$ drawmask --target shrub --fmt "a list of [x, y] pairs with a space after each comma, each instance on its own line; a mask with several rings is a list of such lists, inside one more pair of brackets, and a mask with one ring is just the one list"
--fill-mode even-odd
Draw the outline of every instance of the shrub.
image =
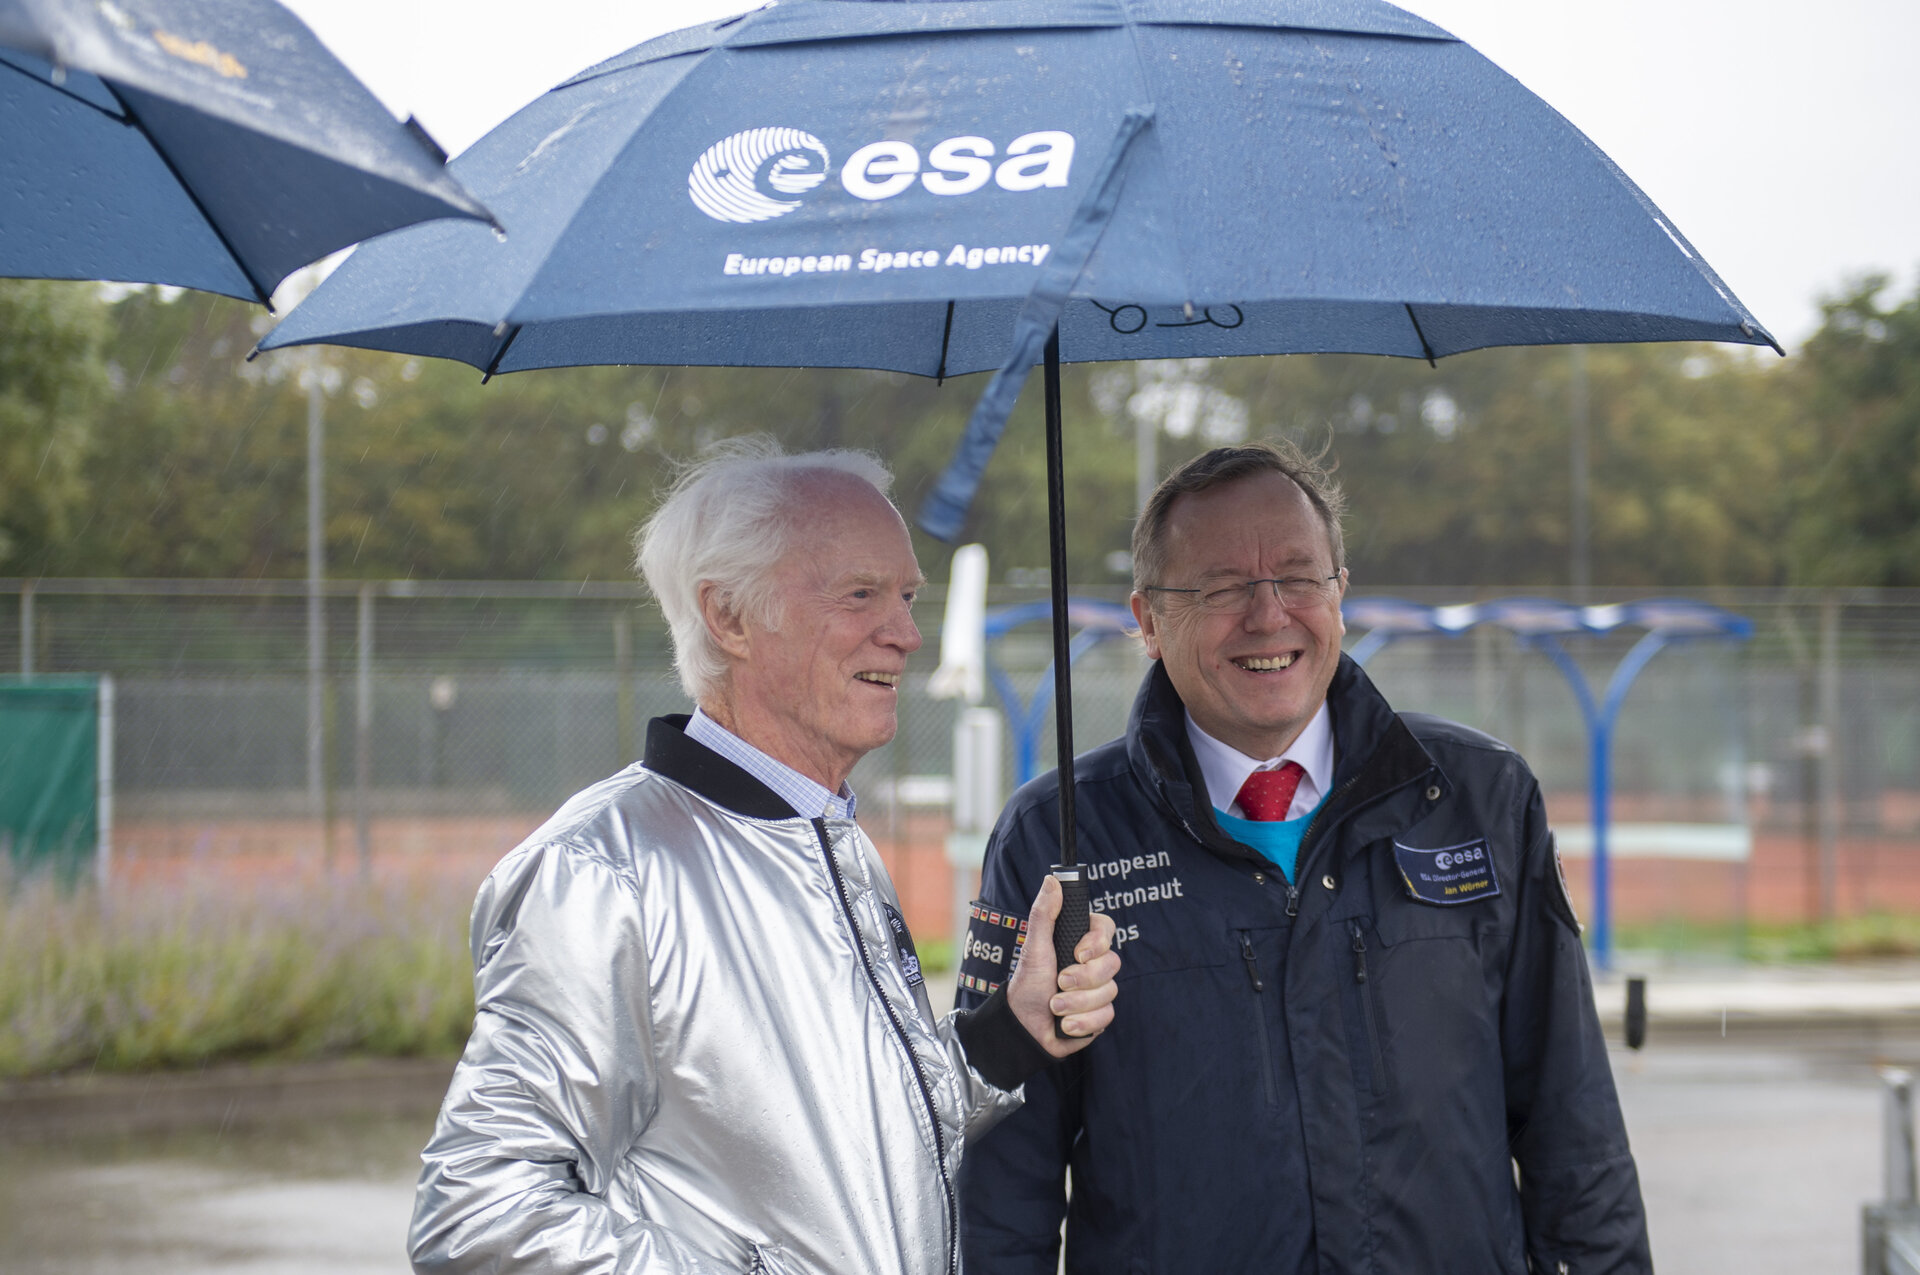
[[0, 887], [0, 1077], [10, 1078], [90, 1067], [108, 1071], [201, 1066], [214, 1061], [261, 1058], [302, 1059], [352, 1053], [392, 1056], [456, 1056], [470, 1029], [473, 1011], [470, 967], [464, 939], [467, 898], [425, 887], [308, 880], [259, 886], [207, 881], [103, 891], [66, 891], [41, 880]]

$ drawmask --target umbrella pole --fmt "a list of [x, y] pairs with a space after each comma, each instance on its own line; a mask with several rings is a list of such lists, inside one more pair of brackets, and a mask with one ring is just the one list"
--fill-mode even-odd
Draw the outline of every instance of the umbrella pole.
[[1090, 890], [1077, 862], [1073, 760], [1072, 711], [1064, 505], [1059, 334], [1057, 326], [1047, 340], [1044, 357], [1044, 386], [1054, 690], [1059, 798], [1061, 862], [1052, 869], [1063, 890], [1061, 911], [1055, 923], [1053, 939], [1058, 971], [1076, 963], [1074, 949], [1090, 927]]

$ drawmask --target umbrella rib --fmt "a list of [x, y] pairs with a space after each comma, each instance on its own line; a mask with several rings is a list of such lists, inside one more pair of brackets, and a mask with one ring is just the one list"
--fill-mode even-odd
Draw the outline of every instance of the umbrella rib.
[[936, 386], [942, 385], [945, 378], [950, 340], [955, 309], [955, 301], [950, 299], [947, 303], [941, 351], [936, 376]]
[[514, 325], [508, 333], [488, 365], [483, 371], [482, 384], [487, 384], [496, 374], [504, 357], [522, 330], [523, 325]]
[[1432, 349], [1426, 338], [1410, 304], [1403, 302], [1403, 306], [1409, 319], [1420, 342], [1424, 357], [1431, 367], [1437, 367], [1436, 358]]
[[117, 115], [89, 99], [75, 92], [63, 83], [40, 77], [15, 64], [5, 57], [0, 57], [0, 67], [14, 72], [42, 87], [48, 87], [77, 103], [125, 126], [132, 126], [133, 122], [125, 113]]
[[[147, 138], [154, 154], [160, 159], [240, 272], [254, 291], [257, 299], [270, 313], [274, 313], [270, 289], [264, 286], [202, 201], [197, 192], [180, 171], [157, 137], [150, 131], [142, 128], [143, 135]], [[130, 126], [140, 124], [138, 115], [110, 81], [102, 79], [101, 84], [121, 107]]]

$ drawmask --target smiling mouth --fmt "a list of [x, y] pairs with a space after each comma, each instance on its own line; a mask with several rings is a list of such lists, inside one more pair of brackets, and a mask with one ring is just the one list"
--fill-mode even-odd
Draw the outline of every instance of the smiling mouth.
[[875, 672], [862, 672], [855, 675], [856, 679], [872, 684], [884, 686], [890, 688], [896, 688], [900, 678], [900, 674]]
[[1230, 661], [1236, 666], [1246, 671], [1257, 672], [1264, 672], [1284, 670], [1292, 665], [1298, 657], [1298, 653], [1289, 653], [1272, 657], [1251, 657]]

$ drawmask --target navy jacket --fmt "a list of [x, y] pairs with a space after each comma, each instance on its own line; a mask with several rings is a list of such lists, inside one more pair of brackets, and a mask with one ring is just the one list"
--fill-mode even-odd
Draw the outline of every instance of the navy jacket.
[[[1642, 1272], [1652, 1269], [1641, 1202], [1579, 937], [1533, 775], [1520, 757], [1493, 738], [1439, 718], [1394, 713], [1358, 666], [1344, 656], [1328, 693], [1337, 750], [1333, 790], [1303, 839], [1294, 887], [1264, 859], [1220, 831], [1187, 738], [1182, 704], [1157, 662], [1141, 688], [1126, 736], [1077, 759], [1077, 819], [1095, 906], [1115, 919], [1124, 963], [1114, 1025], [1091, 1048], [1027, 1081], [1027, 1105], [970, 1150], [962, 1170], [964, 1253], [971, 1275], [1052, 1275], [1066, 1218], [1067, 1272], [1080, 1275], [1248, 1272], [1407, 1275]], [[1019, 790], [989, 841], [981, 894], [988, 905], [1022, 913], [1057, 854], [1057, 779], [1049, 774]], [[963, 965], [977, 988], [989, 973], [977, 958]], [[962, 983], [961, 1005], [985, 999]]]

